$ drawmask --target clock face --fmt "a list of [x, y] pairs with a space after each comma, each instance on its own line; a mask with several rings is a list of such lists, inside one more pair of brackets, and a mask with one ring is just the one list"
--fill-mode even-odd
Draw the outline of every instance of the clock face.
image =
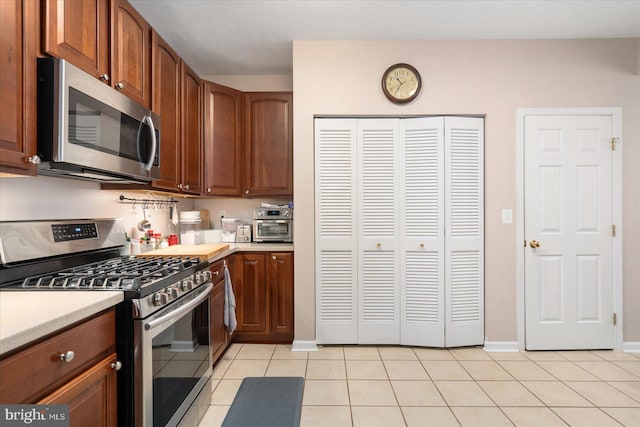
[[407, 64], [397, 64], [392, 66], [384, 73], [382, 83], [383, 91], [387, 97], [393, 102], [400, 103], [408, 102], [414, 99], [419, 93], [421, 86], [421, 79], [417, 70], [413, 67]]

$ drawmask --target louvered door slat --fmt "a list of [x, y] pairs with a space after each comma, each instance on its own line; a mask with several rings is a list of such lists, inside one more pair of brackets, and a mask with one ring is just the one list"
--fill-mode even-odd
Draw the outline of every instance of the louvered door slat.
[[445, 268], [446, 286], [446, 333], [445, 342], [447, 347], [484, 344], [484, 269], [483, 258], [484, 234], [483, 173], [483, 155], [484, 137], [483, 120], [479, 118], [445, 117], [445, 203], [447, 215], [445, 231], [446, 264]]
[[316, 339], [319, 344], [353, 344], [357, 342], [357, 272], [355, 232], [356, 211], [355, 207], [356, 199], [355, 149], [356, 145], [356, 120], [342, 120], [322, 119], [315, 121], [316, 211]]
[[359, 226], [358, 251], [359, 255], [358, 278], [359, 282], [358, 303], [358, 344], [398, 344], [400, 340], [399, 305], [398, 222], [399, 209], [398, 156], [396, 147], [398, 136], [398, 119], [364, 119], [358, 121], [358, 188]]
[[400, 191], [403, 196], [401, 218], [401, 262], [400, 287], [401, 309], [401, 344], [408, 345], [444, 346], [444, 265], [443, 258], [444, 240], [443, 235], [444, 223], [443, 212], [444, 183], [443, 168], [444, 158], [443, 151], [444, 119], [440, 117], [404, 119], [400, 121], [400, 140], [397, 146], [401, 156], [401, 166], [399, 171], [403, 185]]

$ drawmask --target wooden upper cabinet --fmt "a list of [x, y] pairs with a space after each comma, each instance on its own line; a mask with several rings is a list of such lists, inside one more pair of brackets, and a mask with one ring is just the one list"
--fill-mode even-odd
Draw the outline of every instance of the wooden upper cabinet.
[[111, 0], [111, 13], [112, 31], [111, 35], [112, 85], [117, 89], [143, 106], [150, 107], [151, 88], [150, 81], [151, 77], [150, 64], [150, 26], [142, 16], [125, 0]]
[[117, 89], [135, 101], [150, 109], [151, 87], [150, 26], [142, 16], [125, 0], [43, 0], [44, 15], [44, 27], [43, 48], [46, 53], [66, 60]]
[[108, 83], [110, 70], [109, 59], [109, 15], [108, 2], [104, 0], [44, 0], [43, 4], [44, 14], [44, 51], [56, 57], [64, 58], [93, 76], [99, 78]]
[[39, 30], [39, 4], [28, 0], [6, 1], [0, 0], [0, 25], [2, 33], [0, 42], [0, 172], [35, 175], [35, 165], [29, 162], [34, 159], [37, 145], [36, 136], [36, 59]]
[[292, 197], [293, 191], [293, 94], [289, 92], [258, 92], [245, 94], [245, 110], [244, 181], [245, 197], [281, 196]]
[[181, 110], [181, 103], [180, 92], [182, 79], [180, 66], [181, 60], [172, 48], [153, 30], [152, 35], [152, 80], [153, 84], [152, 101], [152, 110], [161, 117], [160, 170], [160, 179], [153, 182], [153, 187], [170, 190], [178, 190], [181, 183], [181, 128], [180, 124]]
[[195, 72], [183, 61], [181, 61], [181, 72], [182, 78], [181, 95], [182, 101], [181, 105], [182, 163], [182, 191], [187, 193], [200, 194], [202, 189], [202, 170], [201, 166], [202, 154], [202, 125], [201, 104], [202, 94], [201, 81]]
[[203, 195], [224, 196], [242, 196], [242, 182], [243, 160], [242, 155], [243, 133], [243, 93], [231, 88], [205, 81], [204, 90], [204, 129], [204, 160], [203, 164], [204, 172]]

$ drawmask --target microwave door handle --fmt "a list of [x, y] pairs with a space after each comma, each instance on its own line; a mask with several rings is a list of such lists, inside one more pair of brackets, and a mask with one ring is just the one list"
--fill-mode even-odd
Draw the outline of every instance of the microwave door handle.
[[[150, 171], [153, 165], [153, 161], [154, 161], [157, 149], [157, 142], [156, 138], [155, 129], [152, 118], [149, 115], [144, 117], [141, 123], [141, 128], [143, 124], [149, 126], [151, 137], [151, 146], [152, 144], [150, 155], [148, 160], [144, 168], [146, 171]], [[138, 138], [138, 152], [140, 158], [140, 129], [139, 127]]]

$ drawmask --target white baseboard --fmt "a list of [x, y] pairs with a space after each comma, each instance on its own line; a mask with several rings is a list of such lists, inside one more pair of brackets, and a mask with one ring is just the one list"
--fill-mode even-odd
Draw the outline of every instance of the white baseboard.
[[622, 347], [622, 352], [640, 353], [640, 342], [623, 342]]
[[484, 346], [484, 350], [487, 352], [519, 352], [519, 343], [516, 341], [485, 341]]
[[294, 340], [291, 347], [291, 351], [304, 351], [309, 352], [314, 351], [318, 351], [317, 345], [315, 340], [313, 341]]

